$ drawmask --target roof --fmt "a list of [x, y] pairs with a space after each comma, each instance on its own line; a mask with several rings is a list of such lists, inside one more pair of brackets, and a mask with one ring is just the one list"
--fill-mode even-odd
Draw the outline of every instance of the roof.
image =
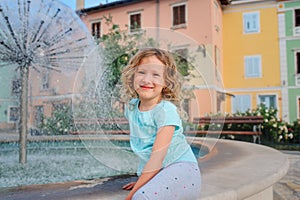
[[94, 7], [86, 8], [79, 10], [76, 11], [79, 15], [83, 13], [87, 13], [96, 12], [100, 11], [117, 7], [120, 7], [136, 3], [146, 1], [152, 1], [150, 0], [118, 0], [120, 1], [115, 1], [110, 3], [102, 4], [99, 5]]
[[[125, 6], [127, 5], [136, 3], [146, 1], [154, 1], [152, 0], [118, 0], [120, 1], [115, 1], [110, 3], [102, 4], [99, 5], [94, 7], [86, 8], [76, 11], [80, 16], [83, 13], [89, 13], [101, 11], [106, 9], [110, 9], [112, 8]], [[222, 5], [226, 5], [230, 4], [232, 0], [219, 0]]]

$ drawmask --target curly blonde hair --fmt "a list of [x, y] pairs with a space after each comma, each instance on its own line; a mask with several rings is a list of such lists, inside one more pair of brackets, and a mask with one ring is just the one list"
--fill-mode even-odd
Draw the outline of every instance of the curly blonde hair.
[[138, 98], [138, 95], [134, 89], [133, 85], [134, 79], [134, 75], [137, 69], [137, 66], [139, 66], [144, 58], [147, 57], [154, 56], [164, 64], [165, 68], [164, 74], [164, 78], [166, 86], [162, 89], [162, 99], [170, 101], [179, 106], [179, 98], [180, 94], [181, 86], [175, 61], [171, 54], [164, 50], [156, 48], [147, 48], [138, 51], [130, 60], [128, 65], [123, 69], [121, 78], [122, 82], [122, 88], [121, 93], [124, 101], [127, 102], [132, 98]]

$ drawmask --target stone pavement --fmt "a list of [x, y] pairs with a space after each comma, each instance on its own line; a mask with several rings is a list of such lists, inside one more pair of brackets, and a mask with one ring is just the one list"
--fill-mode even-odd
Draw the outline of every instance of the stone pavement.
[[300, 152], [298, 151], [281, 151], [284, 153], [288, 156], [290, 163], [290, 167], [288, 172], [279, 182], [274, 185], [274, 200], [300, 200]]

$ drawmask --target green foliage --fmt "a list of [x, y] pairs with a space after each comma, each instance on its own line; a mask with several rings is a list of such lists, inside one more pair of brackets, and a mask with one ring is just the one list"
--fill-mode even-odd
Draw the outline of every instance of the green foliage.
[[178, 71], [183, 77], [186, 77], [190, 75], [190, 69], [192, 69], [192, 65], [191, 67], [187, 60], [187, 59], [182, 57], [182, 56], [174, 54], [173, 55], [173, 56], [177, 65]]
[[[153, 38], [149, 38], [145, 37], [142, 30], [129, 34], [129, 29], [121, 30], [119, 24], [114, 24], [111, 16], [103, 16], [106, 22], [105, 22], [108, 27], [110, 27], [108, 33], [103, 35], [98, 41], [99, 45], [103, 46], [103, 56], [105, 68], [106, 70], [104, 75], [107, 82], [106, 88], [114, 89], [120, 80], [122, 70], [128, 63], [130, 59], [140, 48], [147, 47], [159, 47], [159, 45]], [[189, 71], [192, 68], [185, 57], [178, 52], [173, 53], [176, 62], [178, 66], [178, 70], [182, 76], [186, 77], [190, 75]], [[180, 52], [183, 54], [185, 52]]]
[[262, 129], [263, 133], [262, 138], [263, 141], [272, 142], [276, 143], [281, 142], [290, 143], [294, 141], [295, 137], [293, 129], [294, 129], [292, 124], [283, 121], [277, 117], [278, 110], [273, 108], [268, 108], [263, 104], [261, 104], [255, 109], [251, 111], [247, 111], [246, 113], [254, 115], [260, 115], [264, 117], [264, 121], [262, 125]]
[[[293, 144], [299, 143], [300, 133], [300, 125], [298, 121], [296, 121], [291, 124], [283, 121], [277, 117], [278, 110], [273, 108], [267, 108], [264, 104], [260, 104], [256, 109], [250, 109], [245, 112], [239, 112], [232, 114], [223, 114], [221, 113], [209, 115], [214, 117], [219, 116], [263, 116], [264, 120], [261, 126], [261, 131], [263, 132], [262, 137], [262, 143], [269, 143], [278, 144], [283, 143], [288, 144], [295, 143]], [[224, 124], [224, 127], [220, 124], [212, 124], [206, 125], [201, 129], [206, 130], [210, 129], [211, 130], [228, 130], [239, 131], [237, 130], [244, 131], [253, 131], [253, 125], [245, 124]]]
[[132, 34], [128, 34], [128, 29], [121, 30], [119, 25], [113, 23], [111, 16], [103, 16], [106, 22], [105, 22], [108, 27], [110, 27], [108, 33], [103, 35], [98, 41], [99, 45], [103, 46], [103, 56], [105, 68], [104, 78], [107, 83], [105, 87], [107, 91], [107, 89], [115, 89], [115, 86], [119, 83], [121, 75], [122, 70], [128, 63], [130, 59], [138, 50], [142, 46], [148, 46], [153, 45], [154, 40], [152, 39], [143, 38], [144, 36], [138, 33]]
[[43, 121], [40, 126], [40, 129], [43, 134], [54, 135], [58, 135], [69, 134], [69, 132], [73, 130], [74, 126], [73, 121], [73, 117], [71, 111], [71, 107], [68, 105], [62, 105], [62, 106], [54, 110], [51, 117], [44, 117]]

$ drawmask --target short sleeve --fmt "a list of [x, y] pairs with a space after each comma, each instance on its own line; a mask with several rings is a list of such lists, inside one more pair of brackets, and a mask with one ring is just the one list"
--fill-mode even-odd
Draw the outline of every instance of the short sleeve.
[[175, 130], [179, 129], [181, 126], [181, 120], [179, 115], [177, 111], [177, 107], [173, 104], [170, 102], [164, 102], [160, 108], [155, 112], [155, 116], [154, 117], [155, 123], [158, 129], [164, 126], [168, 126], [172, 125], [175, 126]]
[[139, 99], [131, 99], [129, 103], [127, 104], [125, 104], [124, 115], [127, 120], [129, 120], [130, 110], [131, 112], [136, 104], [137, 104], [138, 100]]

